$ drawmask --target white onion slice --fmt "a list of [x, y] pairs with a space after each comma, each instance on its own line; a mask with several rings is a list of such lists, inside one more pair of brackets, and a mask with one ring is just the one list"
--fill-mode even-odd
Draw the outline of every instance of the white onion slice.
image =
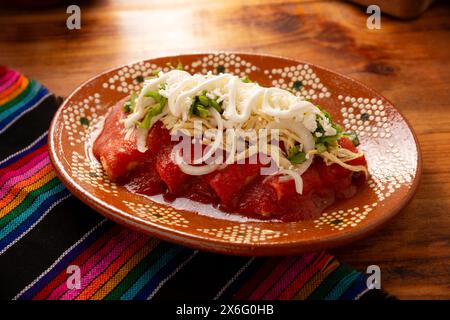
[[183, 172], [190, 175], [202, 175], [210, 173], [216, 170], [216, 169], [220, 166], [215, 164], [211, 165], [193, 166], [186, 163], [185, 162], [183, 156], [179, 153], [181, 153], [181, 150], [178, 152], [175, 151], [173, 155], [175, 156], [174, 162], [179, 166], [182, 171]]

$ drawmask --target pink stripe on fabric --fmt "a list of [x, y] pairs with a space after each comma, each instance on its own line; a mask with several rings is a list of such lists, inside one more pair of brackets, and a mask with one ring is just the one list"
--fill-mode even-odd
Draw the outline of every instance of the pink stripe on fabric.
[[14, 170], [8, 171], [4, 174], [0, 176], [0, 186], [13, 176], [18, 175], [16, 174], [21, 174], [26, 170], [31, 167], [36, 163], [41, 161], [43, 158], [48, 157], [48, 152], [49, 151], [45, 150], [37, 155], [36, 155], [23, 165]]
[[280, 263], [272, 272], [265, 281], [261, 283], [251, 295], [250, 294], [249, 300], [260, 300], [262, 296], [266, 293], [266, 291], [272, 287], [275, 282], [279, 279], [289, 266], [293, 264], [296, 258], [297, 257], [285, 257], [287, 258], [283, 259]]
[[[110, 240], [96, 253], [89, 258], [80, 268], [80, 276], [83, 277], [87, 273], [106, 255], [120, 242], [132, 232], [128, 230], [122, 230]], [[65, 281], [59, 285], [47, 298], [49, 300], [56, 300], [68, 291], [67, 283]], [[84, 287], [82, 282], [81, 286]]]
[[21, 175], [15, 176], [13, 177], [4, 184], [0, 189], [0, 200], [4, 198], [3, 197], [7, 195], [10, 190], [17, 184], [29, 178], [33, 175], [37, 173], [42, 169], [49, 165], [50, 163], [49, 157], [47, 156], [30, 169]]
[[[4, 74], [0, 75], [0, 85], [6, 80], [4, 79], [8, 79], [6, 78], [10, 76], [9, 75], [10, 69], [6, 69], [3, 73]], [[4, 67], [0, 65], [0, 70]]]
[[317, 254], [312, 253], [310, 254], [306, 254], [299, 258], [297, 262], [287, 270], [280, 280], [263, 296], [262, 300], [272, 300], [276, 299], [287, 286], [291, 284], [298, 274], [300, 274], [311, 261], [317, 257]]
[[0, 85], [0, 92], [4, 91], [5, 90], [13, 84], [20, 76], [21, 75], [17, 72], [13, 70], [9, 70], [5, 76], [3, 77], [3, 81]]
[[79, 289], [73, 289], [65, 293], [59, 300], [71, 300], [75, 299], [78, 295], [80, 293], [97, 277], [113, 262], [118, 258], [120, 254], [139, 238], [142, 235], [136, 232], [132, 232], [120, 243], [104, 258], [81, 279], [82, 287]]
[[0, 200], [11, 187], [21, 181], [26, 179], [50, 163], [49, 157], [46, 151], [32, 159], [25, 165], [16, 170], [7, 173], [2, 177], [0, 179]]

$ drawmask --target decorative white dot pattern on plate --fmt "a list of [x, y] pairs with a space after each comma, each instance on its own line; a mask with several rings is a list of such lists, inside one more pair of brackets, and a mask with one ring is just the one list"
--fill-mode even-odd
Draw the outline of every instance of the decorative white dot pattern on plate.
[[201, 229], [196, 229], [199, 231], [215, 237], [221, 239], [235, 243], [241, 243], [262, 242], [273, 239], [277, 238], [288, 235], [283, 233], [282, 232], [268, 229], [264, 229], [246, 224], [239, 224], [232, 227], [221, 228]]
[[75, 144], [79, 144], [86, 141], [91, 125], [98, 121], [98, 112], [102, 107], [100, 93], [93, 94], [75, 104], [70, 105], [62, 111], [62, 116], [64, 120], [64, 127], [71, 146], [75, 146]]
[[77, 152], [73, 152], [71, 162], [72, 174], [78, 179], [86, 183], [95, 188], [97, 188], [104, 192], [112, 195], [117, 196], [118, 192], [118, 188], [117, 183], [111, 182], [99, 163], [91, 161], [90, 159], [82, 155]]
[[391, 196], [396, 190], [402, 186], [411, 182], [415, 170], [410, 161], [403, 159], [391, 136], [391, 120], [388, 115], [383, 100], [375, 98], [344, 96], [339, 94], [338, 99], [341, 105], [341, 114], [343, 118], [343, 124], [347, 131], [351, 130], [356, 132], [362, 141], [368, 137], [378, 140], [385, 146], [383, 154], [376, 152], [371, 152], [366, 155], [369, 161], [377, 163], [377, 166], [369, 166], [370, 179], [368, 183], [377, 196], [379, 201], [383, 201], [387, 197]]
[[346, 210], [341, 210], [329, 212], [327, 211], [322, 214], [318, 219], [314, 220], [316, 228], [322, 229], [324, 227], [330, 227], [333, 229], [342, 231], [346, 228], [355, 227], [366, 218], [369, 213], [377, 206], [376, 202], [369, 205], [365, 205], [361, 208], [358, 207], [350, 208]]
[[327, 87], [322, 84], [320, 79], [308, 64], [300, 64], [293, 66], [287, 66], [283, 68], [277, 68], [265, 71], [265, 73], [272, 80], [271, 85], [277, 87], [290, 91], [303, 99], [314, 100], [328, 98], [332, 96]]
[[367, 136], [371, 137], [390, 138], [391, 136], [391, 130], [388, 117], [382, 100], [376, 98], [368, 99], [370, 98], [344, 96], [340, 95], [337, 97], [341, 104], [341, 114], [344, 119], [343, 124], [346, 130], [352, 130], [358, 133], [358, 135], [362, 137]]
[[128, 65], [124, 67], [117, 71], [117, 73], [110, 77], [102, 85], [103, 88], [125, 93], [129, 93], [140, 90], [145, 79], [146, 78], [154, 75], [154, 72], [161, 70], [167, 71], [169, 67], [164, 67], [162, 68], [153, 63], [149, 63], [141, 61], [137, 63]]
[[126, 201], [122, 202], [137, 216], [143, 219], [168, 225], [173, 225], [181, 227], [186, 228], [188, 227], [189, 221], [184, 218], [181, 214], [169, 207], [155, 206], [149, 204], [137, 203]]
[[198, 72], [205, 73], [209, 71], [216, 73], [222, 73], [226, 72], [231, 73], [237, 75], [241, 77], [251, 76], [251, 73], [256, 71], [259, 69], [251, 63], [243, 59], [239, 56], [234, 54], [220, 53], [218, 54], [210, 54], [206, 56], [199, 60], [195, 61], [189, 65], [185, 66], [185, 70], [186, 70], [193, 74]]

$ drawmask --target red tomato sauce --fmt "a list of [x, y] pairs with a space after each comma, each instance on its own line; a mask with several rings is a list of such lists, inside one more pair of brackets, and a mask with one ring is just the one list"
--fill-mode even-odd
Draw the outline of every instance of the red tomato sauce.
[[[212, 205], [223, 211], [260, 219], [279, 219], [283, 221], [297, 221], [317, 217], [325, 209], [340, 199], [347, 199], [355, 195], [357, 188], [365, 182], [365, 173], [355, 173], [336, 164], [326, 165], [321, 158], [316, 156], [313, 163], [303, 175], [303, 194], [297, 194], [293, 180], [284, 180], [277, 176], [260, 176], [261, 164], [231, 164], [220, 170], [201, 176], [192, 176], [182, 172], [178, 165], [172, 161], [171, 153], [177, 142], [171, 141], [169, 131], [163, 127], [161, 122], [156, 123], [150, 130], [147, 140], [148, 150], [144, 153], [137, 151], [135, 133], [125, 140], [123, 124], [119, 121], [125, 117], [120, 103], [111, 110], [106, 120], [102, 131], [93, 146], [93, 153], [102, 164], [110, 179], [124, 185], [133, 192], [150, 196], [162, 194], [168, 202], [180, 197], [187, 198], [191, 200]], [[348, 138], [342, 138], [339, 142], [340, 146], [356, 153], [356, 148]], [[347, 162], [352, 165], [367, 165], [364, 156]]]

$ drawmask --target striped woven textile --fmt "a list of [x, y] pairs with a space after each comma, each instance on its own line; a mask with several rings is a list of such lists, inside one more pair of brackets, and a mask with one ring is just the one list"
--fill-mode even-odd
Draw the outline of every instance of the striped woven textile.
[[[301, 256], [266, 258], [233, 257], [198, 251], [159, 240], [127, 229], [103, 218], [72, 196], [56, 176], [49, 161], [46, 142], [49, 123], [60, 101], [38, 82], [29, 79], [13, 70], [1, 66], [0, 71], [0, 299], [37, 299], [66, 300], [105, 299], [120, 300], [143, 299], [237, 299], [241, 300], [304, 299], [337, 299], [384, 298], [385, 294], [379, 290], [367, 290], [365, 276], [323, 252], [306, 254]], [[80, 274], [79, 286], [69, 286], [71, 266], [77, 266]]]

